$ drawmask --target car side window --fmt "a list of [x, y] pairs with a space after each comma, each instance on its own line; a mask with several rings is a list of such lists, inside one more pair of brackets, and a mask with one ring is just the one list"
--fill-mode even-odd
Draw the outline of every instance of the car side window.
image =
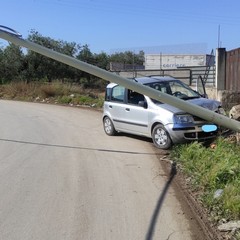
[[116, 86], [112, 89], [112, 93], [111, 100], [114, 101], [120, 102], [124, 102], [124, 98], [125, 88], [121, 86], [118, 85]]
[[143, 101], [145, 100], [143, 95], [139, 93], [132, 90], [128, 90], [128, 103], [131, 104], [138, 105], [139, 103], [139, 101]]
[[110, 101], [111, 99], [111, 88], [106, 88], [105, 97], [105, 101]]

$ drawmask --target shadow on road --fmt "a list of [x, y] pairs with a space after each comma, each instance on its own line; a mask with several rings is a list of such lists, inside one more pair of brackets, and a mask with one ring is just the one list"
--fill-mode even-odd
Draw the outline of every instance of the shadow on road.
[[173, 163], [171, 167], [170, 175], [168, 180], [165, 185], [161, 194], [158, 200], [157, 204], [153, 213], [152, 217], [145, 240], [152, 240], [154, 235], [155, 226], [156, 226], [159, 214], [168, 190], [174, 178], [177, 173], [176, 167], [176, 163]]
[[53, 144], [34, 142], [26, 141], [10, 139], [1, 139], [0, 137], [0, 141], [15, 143], [33, 145], [35, 145], [49, 147], [54, 147], [72, 149], [86, 150], [93, 151], [107, 152], [116, 153], [130, 154], [143, 155], [163, 155], [162, 153], [152, 152], [153, 153], [145, 152], [130, 151], [118, 150], [111, 149], [97, 148], [92, 148], [77, 146], [73, 146], [63, 145]]

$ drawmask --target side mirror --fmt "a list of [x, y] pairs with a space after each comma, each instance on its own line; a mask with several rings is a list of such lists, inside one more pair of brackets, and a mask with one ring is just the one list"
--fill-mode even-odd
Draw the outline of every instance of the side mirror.
[[146, 101], [140, 101], [139, 100], [138, 105], [144, 108], [145, 109], [147, 109], [148, 106]]

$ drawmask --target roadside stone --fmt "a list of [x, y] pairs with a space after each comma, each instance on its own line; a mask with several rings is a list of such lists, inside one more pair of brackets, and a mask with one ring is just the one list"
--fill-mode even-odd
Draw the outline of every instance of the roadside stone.
[[[232, 107], [229, 113], [229, 117], [238, 121], [240, 121], [240, 105], [236, 105]], [[236, 140], [237, 144], [240, 144], [240, 134], [238, 131], [235, 135]]]
[[224, 232], [230, 231], [234, 231], [240, 229], [240, 221], [230, 221], [230, 222], [222, 224], [218, 226], [218, 230]]
[[223, 193], [223, 189], [219, 189], [215, 191], [214, 195], [214, 199], [216, 199], [221, 197]]
[[240, 120], [240, 105], [236, 105], [232, 107], [229, 113], [229, 117], [236, 120]]
[[228, 222], [227, 221], [225, 218], [222, 218], [219, 222], [220, 224], [224, 224]]

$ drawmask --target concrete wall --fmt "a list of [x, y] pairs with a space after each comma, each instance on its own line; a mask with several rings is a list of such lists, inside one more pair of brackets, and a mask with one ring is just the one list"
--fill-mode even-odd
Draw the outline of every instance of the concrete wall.
[[217, 92], [215, 87], [206, 87], [206, 92], [208, 96], [209, 99], [213, 99], [217, 100], [218, 99], [217, 96]]

